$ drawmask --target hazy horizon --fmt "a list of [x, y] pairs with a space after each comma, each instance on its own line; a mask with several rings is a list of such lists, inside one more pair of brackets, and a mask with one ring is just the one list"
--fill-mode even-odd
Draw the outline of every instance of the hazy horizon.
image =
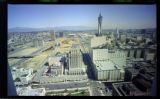
[[156, 28], [156, 5], [32, 5], [23, 5], [9, 4], [8, 7], [8, 29], [11, 28], [19, 27], [36, 28], [58, 27], [71, 26], [84, 26], [93, 28], [97, 29], [98, 27], [98, 18], [100, 11], [103, 18], [102, 23], [102, 29], [114, 29], [117, 27], [120, 29], [133, 29], [152, 28]]

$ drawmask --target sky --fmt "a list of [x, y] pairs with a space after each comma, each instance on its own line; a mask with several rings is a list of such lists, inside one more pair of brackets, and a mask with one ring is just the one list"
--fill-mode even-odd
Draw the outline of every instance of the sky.
[[34, 4], [27, 5], [9, 4], [8, 7], [8, 28], [21, 27], [43, 28], [49, 27], [70, 26], [86, 26], [96, 28], [98, 27], [98, 17], [100, 12], [103, 18], [102, 21], [102, 28], [105, 29], [114, 29], [117, 27], [121, 29], [131, 29], [152, 28], [156, 28], [156, 5], [105, 5], [42, 5], [38, 4], [34, 5]]

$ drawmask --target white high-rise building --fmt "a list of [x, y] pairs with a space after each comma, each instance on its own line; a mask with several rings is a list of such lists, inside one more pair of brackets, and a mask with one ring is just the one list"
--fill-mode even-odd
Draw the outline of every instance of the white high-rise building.
[[94, 66], [94, 71], [95, 75], [98, 80], [114, 81], [119, 81], [123, 79], [124, 74], [124, 70], [123, 69], [126, 65], [126, 56], [124, 52], [114, 51], [110, 51], [107, 49], [93, 49], [92, 54], [92, 59]]
[[121, 42], [122, 41], [125, 41], [126, 39], [126, 35], [122, 34], [120, 37]]
[[126, 65], [126, 56], [124, 52], [120, 51], [110, 51], [107, 49], [93, 49], [92, 56], [92, 61], [97, 60], [111, 60], [115, 65], [116, 63], [118, 67], [121, 68], [125, 67]]
[[91, 49], [92, 48], [96, 47], [106, 44], [106, 36], [103, 36], [97, 37], [96, 36], [92, 38], [90, 42]]
[[92, 57], [92, 53], [91, 55], [92, 51], [92, 48], [95, 48], [106, 44], [107, 43], [106, 40], [106, 36], [97, 36], [99, 37], [94, 36], [90, 41], [89, 52], [90, 57]]

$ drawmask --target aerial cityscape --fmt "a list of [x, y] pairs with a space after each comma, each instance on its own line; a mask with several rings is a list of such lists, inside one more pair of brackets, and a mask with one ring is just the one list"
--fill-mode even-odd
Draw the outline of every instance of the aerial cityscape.
[[18, 96], [150, 96], [151, 94], [153, 83], [155, 79], [157, 63], [157, 43], [156, 20], [156, 10], [155, 5], [10, 5], [8, 7], [8, 62], [16, 90]]

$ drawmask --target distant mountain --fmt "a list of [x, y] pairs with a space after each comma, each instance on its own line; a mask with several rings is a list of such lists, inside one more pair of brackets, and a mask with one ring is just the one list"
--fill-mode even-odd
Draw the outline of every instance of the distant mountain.
[[39, 28], [35, 28], [21, 27], [10, 28], [8, 29], [8, 33], [15, 32], [31, 32], [40, 31], [44, 31], [53, 30], [53, 29], [57, 31], [66, 30], [78, 31], [81, 30], [92, 30], [96, 28], [93, 28], [85, 26], [62, 26], [60, 27], [53, 27]]
[[80, 30], [92, 30], [96, 28], [93, 28], [85, 26], [63, 26], [61, 27], [56, 27], [53, 29], [58, 30], [74, 30], [72, 31], [77, 30], [75, 31]]

